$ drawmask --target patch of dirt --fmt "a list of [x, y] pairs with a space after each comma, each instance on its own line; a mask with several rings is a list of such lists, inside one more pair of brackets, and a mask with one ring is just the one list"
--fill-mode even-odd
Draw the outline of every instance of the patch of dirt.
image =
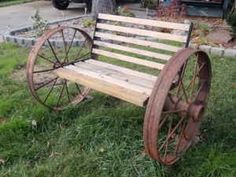
[[[26, 77], [27, 79], [26, 73], [26, 69], [24, 66], [23, 68], [16, 70], [11, 74], [10, 78], [15, 81], [20, 82], [25, 82], [27, 81]], [[52, 72], [48, 72], [48, 73], [39, 74], [35, 74], [34, 78], [34, 82], [39, 84], [36, 85], [40, 85], [54, 78], [55, 78], [55, 76]], [[42, 68], [36, 67], [35, 70], [36, 71], [42, 70], [46, 68]]]
[[10, 76], [10, 80], [11, 79], [18, 82], [26, 82], [26, 70], [24, 66], [23, 68], [15, 70]]

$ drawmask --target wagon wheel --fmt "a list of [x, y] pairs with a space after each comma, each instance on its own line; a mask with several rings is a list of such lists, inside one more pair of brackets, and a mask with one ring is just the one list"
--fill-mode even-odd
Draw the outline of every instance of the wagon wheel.
[[35, 97], [36, 100], [45, 106], [54, 110], [61, 110], [67, 106], [71, 104], [77, 104], [85, 99], [89, 92], [89, 88], [88, 88], [58, 77], [54, 72], [56, 70], [64, 67], [70, 64], [75, 64], [75, 63], [90, 57], [91, 50], [92, 40], [89, 35], [85, 32], [77, 28], [71, 27], [65, 27], [61, 26], [50, 30], [46, 32], [40, 37], [31, 51], [29, 55], [27, 66], [27, 78], [31, 94]]
[[176, 162], [180, 157], [194, 142], [199, 134], [199, 127], [203, 114], [210, 88], [211, 78], [211, 68], [210, 61], [206, 53], [189, 48], [180, 51], [171, 59], [162, 71], [156, 82], [148, 103], [144, 121], [144, 138], [145, 150], [150, 156], [152, 158], [159, 161], [164, 164], [170, 165]]

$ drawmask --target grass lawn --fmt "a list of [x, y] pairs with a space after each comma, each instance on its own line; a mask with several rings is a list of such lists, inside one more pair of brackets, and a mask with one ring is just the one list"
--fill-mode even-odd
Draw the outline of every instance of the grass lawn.
[[139, 177], [143, 176], [148, 177], [174, 176], [183, 177], [236, 177], [236, 171], [236, 62], [235, 58], [222, 59], [218, 57], [211, 56], [213, 75], [212, 88], [208, 106], [202, 126], [202, 140], [194, 147], [189, 150], [176, 165], [169, 167], [165, 167], [154, 161], [150, 160], [147, 156], [142, 153], [143, 149], [142, 131], [143, 119], [145, 109], [137, 107], [133, 105], [116, 99], [97, 92], [93, 93], [94, 99], [77, 106], [69, 108], [59, 114], [49, 111], [35, 102], [29, 94], [24, 76], [13, 74], [23, 67], [24, 69], [28, 51], [12, 44], [0, 44], [0, 177], [19, 177], [29, 176], [46, 177], [50, 176], [63, 177], [107, 177], [115, 176], [120, 177]]
[[0, 0], [0, 7], [3, 7], [13, 5], [25, 3], [34, 1], [32, 0]]

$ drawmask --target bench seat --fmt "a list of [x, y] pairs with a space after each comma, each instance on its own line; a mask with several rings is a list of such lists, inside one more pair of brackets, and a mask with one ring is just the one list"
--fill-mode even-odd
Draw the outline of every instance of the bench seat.
[[126, 68], [96, 60], [91, 59], [76, 63], [73, 65], [69, 65], [63, 68], [61, 68], [55, 71], [58, 76], [83, 85], [105, 93], [110, 94], [116, 97], [126, 101], [130, 102], [139, 106], [145, 106], [153, 88], [157, 77], [152, 75], [136, 71]]

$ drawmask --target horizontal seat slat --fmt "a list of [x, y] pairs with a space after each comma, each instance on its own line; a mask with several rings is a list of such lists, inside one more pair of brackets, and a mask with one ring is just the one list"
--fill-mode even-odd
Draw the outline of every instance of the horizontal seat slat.
[[171, 57], [172, 56], [168, 55], [152, 52], [140, 49], [128, 47], [115, 44], [105, 42], [94, 40], [94, 44], [98, 46], [105, 47], [109, 48], [114, 49], [120, 50], [132, 53], [141, 55], [150, 57], [158, 59], [165, 60], [165, 61], [170, 59]]
[[124, 81], [130, 84], [134, 84], [136, 86], [141, 86], [141, 89], [138, 87], [139, 90], [150, 94], [150, 90], [153, 89], [154, 83], [153, 81], [144, 79], [140, 77], [128, 74], [124, 72], [117, 70], [116, 70], [113, 68], [111, 68], [100, 66], [93, 64], [85, 62], [81, 62], [74, 64], [79, 68], [86, 69], [90, 71], [96, 72], [98, 74], [102, 77], [106, 77], [109, 76], [109, 78], [111, 77], [120, 81]]
[[105, 67], [116, 70], [122, 72], [126, 73], [130, 75], [136, 76], [142, 78], [146, 80], [149, 80], [153, 82], [156, 82], [157, 78], [158, 77], [145, 73], [141, 72], [126, 68], [111, 64], [92, 59], [90, 59], [85, 61], [86, 63], [90, 63], [95, 65]]
[[188, 24], [182, 24], [170, 22], [159, 21], [155, 20], [145, 19], [129, 17], [119, 16], [112, 15], [106, 14], [99, 14], [98, 17], [98, 19], [108, 20], [112, 21], [116, 21], [130, 23], [142, 25], [145, 25], [150, 26], [163, 28], [174, 29], [188, 31], [190, 25]]
[[157, 69], [162, 70], [164, 66], [164, 64], [162, 64], [154, 62], [141, 59], [135, 58], [136, 57], [132, 57], [125, 55], [116, 53], [107, 51], [94, 48], [92, 49], [92, 53], [99, 55], [101, 55], [112, 58], [117, 59], [119, 60], [128, 62], [133, 63], [140, 65], [146, 66], [148, 67]]
[[186, 42], [187, 38], [187, 36], [183, 36], [179, 35], [165, 33], [153, 31], [140, 29], [128, 27], [125, 27], [113, 25], [101, 23], [97, 23], [97, 26], [95, 26], [99, 29], [102, 29], [112, 31], [127, 33], [132, 34], [143, 36], [147, 36], [160, 39], [175, 41], [180, 42]]
[[131, 37], [127, 37], [118, 35], [108, 34], [110, 33], [95, 32], [95, 37], [103, 38], [105, 39], [117, 41], [122, 42], [138, 45], [142, 46], [149, 47], [157, 49], [165, 50], [167, 51], [176, 52], [181, 49], [180, 47], [176, 47], [174, 46], [151, 41], [143, 40]]
[[[88, 69], [81, 67], [79, 64], [75, 66], [71, 65], [58, 69], [54, 71], [60, 78], [63, 78], [80, 84], [94, 89], [95, 90], [105, 93], [124, 100], [130, 102], [139, 106], [144, 106], [146, 103], [149, 97], [152, 90], [148, 88], [142, 87], [126, 81], [114, 78], [114, 77], [107, 75], [106, 75], [105, 71], [104, 74], [96, 72], [91, 69], [87, 68]], [[126, 77], [124, 74], [124, 78]]]

